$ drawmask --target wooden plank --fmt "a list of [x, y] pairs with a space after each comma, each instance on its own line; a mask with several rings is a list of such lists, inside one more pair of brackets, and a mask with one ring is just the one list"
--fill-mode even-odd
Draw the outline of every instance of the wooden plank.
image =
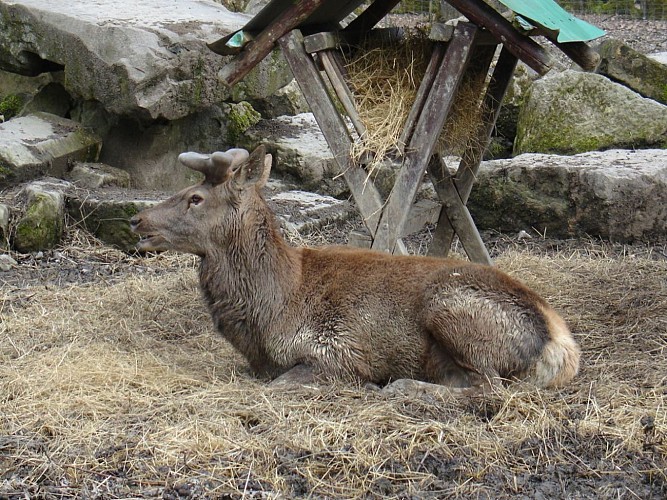
[[400, 0], [375, 0], [369, 7], [349, 24], [343, 31], [349, 39], [362, 37], [377, 24], [381, 20], [398, 4]]
[[512, 52], [515, 56], [537, 72], [542, 75], [546, 74], [551, 68], [552, 64], [551, 59], [546, 50], [530, 38], [519, 33], [508, 20], [495, 10], [481, 0], [447, 0], [447, 2], [463, 14], [472, 22], [488, 30]]
[[395, 183], [382, 214], [373, 245], [374, 249], [393, 252], [397, 240], [403, 229], [408, 213], [408, 209], [412, 204], [424, 174], [428, 162], [434, 151], [436, 142], [444, 125], [460, 81], [469, 62], [475, 37], [478, 30], [475, 26], [467, 23], [460, 23], [457, 27], [452, 41], [449, 43], [440, 68], [434, 80], [422, 111], [416, 124], [414, 133], [406, 150], [403, 165], [396, 177]]
[[[356, 204], [370, 233], [375, 235], [383, 207], [383, 200], [377, 189], [367, 177], [366, 171], [359, 166], [354, 164], [350, 155], [352, 143], [347, 127], [328, 95], [325, 84], [313, 60], [306, 52], [303, 46], [303, 36], [298, 30], [294, 30], [281, 37], [278, 41], [284, 53], [286, 59], [319, 126], [350, 189]], [[402, 253], [407, 253], [403, 244], [400, 241], [396, 248]]]
[[339, 32], [321, 32], [310, 35], [304, 37], [304, 49], [310, 54], [324, 50], [336, 49], [340, 47], [341, 41], [341, 37]]
[[429, 164], [429, 173], [438, 196], [443, 200], [447, 200], [444, 205], [441, 214], [439, 224], [441, 223], [444, 216], [457, 233], [464, 249], [470, 260], [479, 263], [491, 265], [492, 261], [469, 212], [458, 192], [443, 160], [441, 158], [439, 163], [434, 161]]
[[260, 62], [269, 54], [278, 39], [307, 19], [311, 14], [327, 0], [303, 0], [294, 3], [288, 9], [284, 10], [272, 24], [268, 26], [251, 42], [246, 45], [241, 53], [219, 71], [218, 77], [225, 83], [231, 87], [242, 79]]
[[352, 123], [360, 138], [365, 135], [366, 129], [356, 109], [353, 97], [345, 81], [341, 70], [331, 51], [327, 50], [318, 53], [324, 70], [327, 75], [336, 94]]
[[413, 103], [404, 125], [398, 143], [402, 154], [405, 150], [405, 147], [409, 142], [415, 128], [417, 120], [422, 112], [426, 100], [433, 84], [433, 82], [441, 66], [447, 45], [444, 43], [435, 43], [432, 52], [431, 56]]
[[[463, 203], [467, 203], [474, 181], [485, 151], [489, 144], [491, 135], [501, 109], [503, 100], [510, 83], [518, 59], [506, 47], [502, 48], [483, 101], [483, 115], [480, 125], [475, 136], [471, 138], [465, 151], [454, 179], [455, 185]], [[429, 255], [446, 256], [452, 244], [455, 232], [453, 227], [449, 225], [446, 214], [442, 213], [429, 250]]]

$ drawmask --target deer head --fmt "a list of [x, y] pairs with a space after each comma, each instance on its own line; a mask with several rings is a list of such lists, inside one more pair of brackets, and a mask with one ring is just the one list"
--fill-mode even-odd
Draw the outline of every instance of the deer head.
[[261, 145], [250, 154], [245, 149], [233, 149], [208, 155], [189, 152], [179, 155], [180, 162], [189, 168], [203, 173], [205, 178], [201, 183], [185, 189], [166, 200], [134, 216], [130, 222], [132, 230], [142, 237], [136, 247], [141, 251], [156, 251], [171, 250], [204, 256], [212, 250], [225, 246], [243, 227], [244, 199], [258, 195], [258, 190], [266, 184], [270, 171], [272, 158]]

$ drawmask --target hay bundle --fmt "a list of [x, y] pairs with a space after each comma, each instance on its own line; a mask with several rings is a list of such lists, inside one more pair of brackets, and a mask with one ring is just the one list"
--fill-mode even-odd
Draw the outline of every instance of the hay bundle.
[[[401, 134], [423, 78], [432, 52], [432, 43], [422, 30], [405, 30], [405, 36], [389, 41], [385, 38], [370, 38], [361, 43], [357, 50], [346, 56], [346, 68], [350, 87], [355, 97], [358, 113], [367, 130], [365, 135], [353, 147], [353, 157], [359, 161], [370, 151], [375, 159], [366, 167], [371, 171], [379, 165], [385, 156], [392, 157], [405, 150], [406, 144], [401, 144]], [[463, 80], [438, 144], [438, 150], [443, 154], [460, 155], [479, 126], [482, 112], [480, 96], [486, 81], [486, 74]]]

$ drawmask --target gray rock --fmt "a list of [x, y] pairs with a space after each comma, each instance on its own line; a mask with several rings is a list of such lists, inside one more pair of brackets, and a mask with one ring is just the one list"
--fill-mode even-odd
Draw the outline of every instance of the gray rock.
[[0, 271], [8, 271], [17, 265], [17, 264], [16, 260], [11, 257], [11, 256], [7, 254], [4, 254], [0, 255]]
[[[217, 73], [224, 60], [209, 50], [206, 44], [241, 28], [249, 19], [248, 15], [228, 11], [223, 5], [207, 0], [147, 0], [129, 5], [113, 0], [97, 0], [93, 6], [88, 0], [71, 0], [67, 2], [52, 2], [48, 0], [18, 0], [4, 3], [0, 13], [0, 68], [27, 75], [62, 69], [67, 92], [79, 101], [98, 101], [109, 112], [115, 115], [135, 116], [145, 120], [157, 118], [171, 120], [182, 118], [198, 110], [229, 99], [231, 90], [217, 81]], [[250, 96], [269, 95], [289, 81], [289, 72], [277, 72], [276, 60], [269, 57], [267, 62], [261, 64], [238, 90]]]
[[303, 234], [331, 223], [341, 222], [350, 218], [356, 214], [356, 210], [350, 202], [315, 193], [298, 190], [294, 191], [288, 191], [276, 194], [266, 200], [282, 222], [283, 227], [289, 232]]
[[653, 100], [645, 98], [623, 86], [612, 82], [602, 75], [569, 70], [561, 73], [550, 74], [534, 82], [524, 99], [517, 123], [517, 135], [514, 148], [514, 154], [529, 152], [568, 154], [614, 148], [667, 148], [667, 107]]
[[62, 177], [67, 169], [68, 162], [75, 160], [88, 161], [96, 161], [101, 147], [100, 139], [73, 121], [45, 113], [37, 113], [33, 115], [13, 119], [0, 125], [0, 187], [17, 183], [44, 175]]
[[67, 177], [73, 184], [80, 188], [94, 189], [106, 186], [125, 187], [130, 187], [130, 176], [126, 171], [101, 163], [94, 163], [76, 162], [73, 166]]
[[296, 81], [297, 80], [293, 80], [289, 83], [280, 89], [273, 95], [260, 100], [254, 100], [250, 103], [265, 119], [276, 118], [283, 115], [290, 116], [308, 112], [309, 107]]
[[667, 65], [667, 52], [657, 52], [655, 53], [649, 54], [646, 56], [657, 62], [663, 65]]
[[633, 49], [621, 41], [614, 39], [607, 39], [601, 43], [597, 49], [601, 57], [601, 61], [597, 68], [596, 72], [624, 85], [645, 97], [650, 98], [667, 105], [667, 66]]
[[339, 168], [320, 129], [311, 113], [304, 113], [294, 116], [281, 116], [272, 120], [262, 120], [255, 126], [247, 130], [242, 139], [240, 145], [250, 150], [259, 144], [266, 144], [269, 151], [275, 156], [273, 172], [279, 175], [288, 176], [296, 180], [299, 185], [304, 189], [334, 196], [339, 196], [347, 191], [347, 187], [342, 179], [338, 176]]
[[61, 240], [64, 228], [65, 198], [64, 192], [69, 188], [69, 184], [55, 179], [48, 179], [31, 182], [23, 189], [22, 194], [26, 201], [24, 214], [18, 219], [12, 244], [15, 250], [22, 253], [35, 252], [55, 247]]
[[468, 206], [479, 228], [513, 232], [529, 230], [555, 237], [577, 237], [589, 235], [622, 242], [667, 240], [667, 150], [610, 150], [602, 152], [592, 152], [570, 156], [535, 154], [524, 154], [509, 160], [497, 160], [482, 163]]
[[10, 210], [7, 205], [0, 203], [0, 248], [4, 249], [9, 248], [9, 241], [8, 243], [9, 233]]

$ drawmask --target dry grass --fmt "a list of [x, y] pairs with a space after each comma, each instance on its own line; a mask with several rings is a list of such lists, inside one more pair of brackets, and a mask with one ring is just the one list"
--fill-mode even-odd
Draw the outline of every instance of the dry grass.
[[192, 260], [163, 257], [141, 263], [162, 269], [169, 264], [173, 272], [125, 276], [124, 280], [62, 287], [33, 286], [18, 304], [8, 283], [2, 287], [2, 320], [0, 330], [0, 498], [262, 498], [443, 497], [508, 498], [514, 496], [560, 498], [664, 498], [667, 493], [667, 343], [666, 260], [649, 255], [621, 256], [585, 245], [583, 249], [548, 253], [518, 249], [503, 252], [496, 263], [543, 293], [569, 320], [584, 351], [582, 375], [562, 391], [542, 390], [516, 385], [484, 397], [444, 400], [429, 396], [406, 398], [343, 384], [296, 390], [274, 390], [249, 374], [242, 359], [214, 332], [199, 298]]
[[[346, 59], [346, 68], [349, 84], [355, 98], [357, 110], [367, 133], [353, 145], [352, 155], [360, 161], [372, 152], [372, 159], [366, 166], [370, 173], [380, 166], [385, 157], [393, 157], [405, 150], [406, 144], [401, 143], [401, 134], [427, 67], [432, 50], [432, 43], [424, 31], [417, 29], [405, 30], [405, 37], [399, 41], [388, 42], [381, 39], [368, 39]], [[474, 137], [481, 120], [482, 109], [479, 103], [486, 79], [484, 74], [461, 82], [458, 95], [439, 141], [438, 148], [442, 154], [461, 155], [469, 140]]]

